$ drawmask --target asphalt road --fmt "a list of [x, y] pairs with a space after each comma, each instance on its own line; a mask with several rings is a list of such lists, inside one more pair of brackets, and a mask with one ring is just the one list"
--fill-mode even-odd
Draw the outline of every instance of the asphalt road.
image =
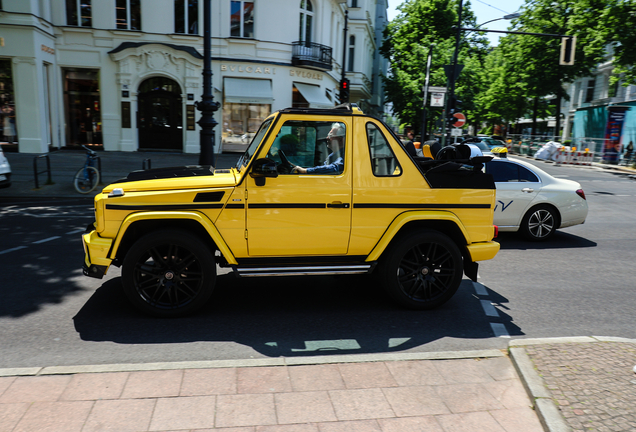
[[211, 303], [200, 313], [188, 318], [165, 320], [142, 317], [130, 306], [122, 294], [119, 269], [113, 268], [102, 281], [82, 276], [81, 267], [83, 252], [79, 233], [94, 219], [90, 200], [58, 200], [31, 202], [0, 203], [0, 367], [16, 367], [225, 359], [405, 351], [449, 351], [507, 347], [508, 338], [597, 335], [636, 338], [633, 307], [636, 302], [635, 264], [636, 260], [636, 181], [625, 176], [590, 168], [559, 167], [539, 162], [540, 166], [552, 174], [581, 182], [591, 209], [586, 224], [561, 230], [547, 243], [529, 243], [516, 234], [500, 234], [501, 251], [495, 259], [481, 264], [479, 285], [465, 279], [453, 299], [438, 310], [423, 312], [406, 311], [394, 306], [369, 277], [339, 277], [235, 279], [231, 274], [220, 275]]

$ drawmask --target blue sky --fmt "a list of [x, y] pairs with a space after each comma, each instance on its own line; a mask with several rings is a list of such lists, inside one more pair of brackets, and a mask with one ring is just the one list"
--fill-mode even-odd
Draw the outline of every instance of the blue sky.
[[[475, 13], [477, 17], [477, 24], [481, 24], [493, 19], [499, 18], [518, 11], [525, 2], [524, 0], [471, 0], [471, 8]], [[396, 8], [405, 1], [403, 0], [388, 0], [389, 7], [387, 8], [388, 19], [392, 20], [399, 12]], [[500, 20], [488, 24], [482, 28], [493, 30], [506, 30], [509, 24], [508, 20]], [[491, 33], [485, 33], [490, 40], [492, 45], [496, 45], [499, 38], [505, 34]]]

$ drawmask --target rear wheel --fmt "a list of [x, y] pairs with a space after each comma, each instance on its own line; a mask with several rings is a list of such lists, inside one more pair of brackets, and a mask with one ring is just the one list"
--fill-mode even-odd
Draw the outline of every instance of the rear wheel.
[[531, 241], [542, 241], [547, 239], [553, 235], [557, 227], [558, 219], [554, 209], [548, 206], [542, 205], [533, 208], [525, 215], [522, 221], [521, 229], [524, 236]]
[[125, 294], [134, 305], [143, 312], [158, 317], [177, 317], [193, 312], [203, 306], [212, 294], [216, 277], [216, 267], [213, 253], [201, 240], [186, 231], [176, 230], [162, 230], [152, 232], [139, 239], [128, 252], [123, 262], [122, 277]]
[[462, 278], [462, 258], [459, 248], [449, 237], [437, 231], [431, 230], [420, 230], [398, 238], [386, 252], [380, 268], [382, 280], [388, 293], [395, 301], [403, 306], [413, 309], [429, 309], [437, 307], [449, 300], [456, 293]]
[[87, 166], [89, 167], [82, 168], [77, 172], [74, 178], [74, 186], [77, 192], [84, 194], [88, 193], [92, 191], [96, 188], [99, 183], [100, 179], [99, 171], [95, 167]]

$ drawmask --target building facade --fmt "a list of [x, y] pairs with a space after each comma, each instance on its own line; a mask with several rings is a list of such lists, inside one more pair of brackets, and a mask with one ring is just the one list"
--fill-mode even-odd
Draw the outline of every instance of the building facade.
[[[161, 150], [191, 153], [199, 153], [199, 113], [194, 106], [202, 95], [203, 39], [203, 0], [0, 0], [0, 97], [2, 105], [2, 143], [16, 142], [19, 152], [43, 153], [53, 149], [87, 145], [107, 151]], [[378, 54], [378, 37], [386, 24], [387, 0], [240, 0], [212, 0], [211, 17], [213, 96], [222, 106], [214, 115], [217, 122], [215, 151], [242, 151], [264, 118], [272, 112], [287, 107], [332, 107], [338, 104], [338, 94], [343, 66], [350, 83], [350, 102], [358, 103], [365, 111], [379, 117], [384, 112], [380, 74], [386, 70], [386, 63]], [[344, 40], [345, 10], [348, 14], [348, 34]]]
[[[570, 99], [562, 111], [565, 116], [563, 135], [563, 140], [572, 140], [572, 144], [580, 148], [586, 147], [600, 154], [609, 152], [617, 155], [623, 152], [624, 148], [631, 142], [636, 141], [636, 85], [623, 86], [621, 82], [610, 84], [610, 78], [613, 71], [612, 50], [610, 45], [607, 52], [606, 61], [599, 65], [592, 76], [581, 78], [570, 84], [568, 88]], [[608, 153], [607, 160], [616, 162], [618, 158]]]

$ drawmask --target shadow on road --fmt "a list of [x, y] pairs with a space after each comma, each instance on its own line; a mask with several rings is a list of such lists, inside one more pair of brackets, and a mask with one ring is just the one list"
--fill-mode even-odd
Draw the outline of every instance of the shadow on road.
[[576, 235], [557, 230], [551, 238], [545, 241], [535, 242], [526, 240], [520, 233], [506, 232], [500, 232], [496, 240], [501, 245], [501, 249], [531, 250], [554, 249], [588, 248], [597, 246], [597, 243]]
[[[96, 341], [110, 341], [122, 344], [166, 344], [204, 341], [209, 342], [234, 342], [248, 346], [266, 356], [298, 356], [334, 354], [375, 353], [407, 350], [446, 337], [469, 338], [493, 338], [493, 333], [489, 319], [485, 315], [471, 281], [464, 280], [455, 296], [442, 307], [431, 311], [409, 311], [394, 306], [380, 289], [371, 283], [371, 278], [349, 277], [326, 277], [238, 279], [230, 274], [219, 276], [214, 295], [204, 310], [194, 316], [177, 319], [155, 319], [142, 316], [129, 305], [122, 292], [120, 278], [112, 279], [100, 287], [74, 318], [75, 328], [83, 340]], [[511, 336], [524, 335], [505, 313], [497, 321], [504, 324]], [[506, 299], [500, 296], [497, 302], [506, 303]]]

